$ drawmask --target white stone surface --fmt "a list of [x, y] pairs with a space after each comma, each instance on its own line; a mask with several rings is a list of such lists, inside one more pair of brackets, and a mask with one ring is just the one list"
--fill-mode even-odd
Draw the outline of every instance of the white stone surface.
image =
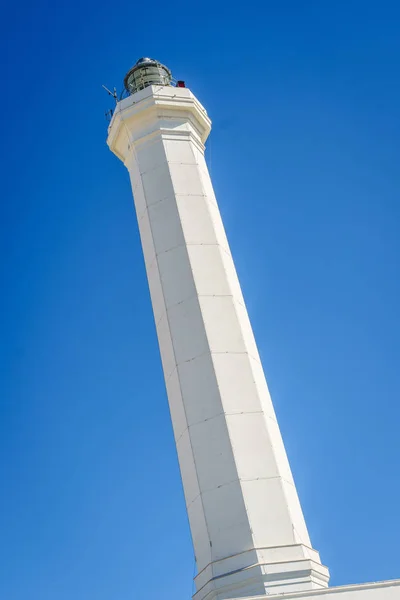
[[[268, 595], [267, 598], [280, 598], [283, 600], [400, 600], [400, 580], [393, 580], [357, 585], [351, 585], [315, 590], [311, 592], [291, 593], [275, 595]], [[266, 596], [251, 596], [240, 600], [266, 600]]]
[[257, 349], [204, 157], [204, 143], [210, 131], [210, 122], [204, 109], [188, 89], [157, 86], [145, 89], [119, 103], [109, 128], [108, 144], [129, 170], [138, 220], [186, 501], [197, 564], [195, 600], [213, 600], [326, 588], [329, 574], [312, 548], [266, 383]]

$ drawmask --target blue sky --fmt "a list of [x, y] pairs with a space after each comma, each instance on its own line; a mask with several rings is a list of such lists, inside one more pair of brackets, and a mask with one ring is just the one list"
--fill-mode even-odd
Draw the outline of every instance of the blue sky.
[[190, 600], [194, 562], [148, 290], [127, 172], [107, 148], [105, 112], [112, 104], [100, 85], [120, 87], [126, 70], [142, 55], [161, 60], [196, 93], [214, 121], [207, 158], [314, 546], [330, 569], [333, 585], [400, 577], [398, 556], [400, 483], [399, 468], [400, 319], [399, 242], [400, 59], [399, 4], [388, 0], [246, 2], [235, 7], [229, 2], [111, 3], [73, 0], [63, 5], [40, 0], [34, 4], [23, 2], [4, 5], [0, 27], [2, 66], [2, 195], [0, 222], [1, 263], [0, 412], [0, 597], [5, 600], [127, 600], [139, 597]]

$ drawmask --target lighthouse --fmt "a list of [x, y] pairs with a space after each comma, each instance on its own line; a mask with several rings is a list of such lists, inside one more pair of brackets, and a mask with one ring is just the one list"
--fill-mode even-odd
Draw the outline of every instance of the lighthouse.
[[[143, 251], [182, 480], [197, 566], [194, 600], [219, 600], [277, 596], [287, 598], [322, 598], [340, 588], [328, 588], [329, 572], [312, 546], [276, 417], [204, 155], [205, 145], [212, 125], [204, 107], [183, 82], [174, 83], [170, 69], [155, 60], [142, 57], [125, 76], [125, 97], [118, 102], [108, 129], [108, 145], [129, 171]], [[371, 600], [400, 598], [400, 581], [389, 586], [387, 582], [366, 590], [341, 588], [340, 600], [357, 600], [372, 591]]]

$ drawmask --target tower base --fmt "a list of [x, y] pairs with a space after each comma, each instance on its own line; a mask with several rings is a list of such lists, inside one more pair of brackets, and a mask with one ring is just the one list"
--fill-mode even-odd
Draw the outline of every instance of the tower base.
[[197, 591], [192, 600], [228, 600], [234, 598], [247, 598], [252, 595], [259, 597], [322, 589], [327, 589], [329, 578], [329, 570], [321, 564], [318, 551], [301, 544], [292, 545], [253, 549], [211, 563], [196, 576], [195, 581]]

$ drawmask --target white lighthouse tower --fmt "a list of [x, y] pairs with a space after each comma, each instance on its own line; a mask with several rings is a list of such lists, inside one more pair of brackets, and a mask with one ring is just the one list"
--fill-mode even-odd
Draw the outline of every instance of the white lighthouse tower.
[[[182, 479], [197, 565], [195, 600], [216, 600], [284, 594], [284, 598], [320, 598], [340, 588], [327, 589], [329, 573], [311, 543], [284, 447], [204, 156], [204, 146], [212, 125], [204, 108], [182, 81], [173, 87], [170, 70], [153, 59], [143, 58], [138, 61], [125, 77], [125, 87], [129, 95], [118, 103], [109, 127], [107, 144], [129, 170], [143, 249]], [[357, 600], [372, 590], [371, 600], [400, 598], [399, 582], [390, 585], [380, 584], [377, 596], [374, 587], [341, 588], [340, 600]]]

